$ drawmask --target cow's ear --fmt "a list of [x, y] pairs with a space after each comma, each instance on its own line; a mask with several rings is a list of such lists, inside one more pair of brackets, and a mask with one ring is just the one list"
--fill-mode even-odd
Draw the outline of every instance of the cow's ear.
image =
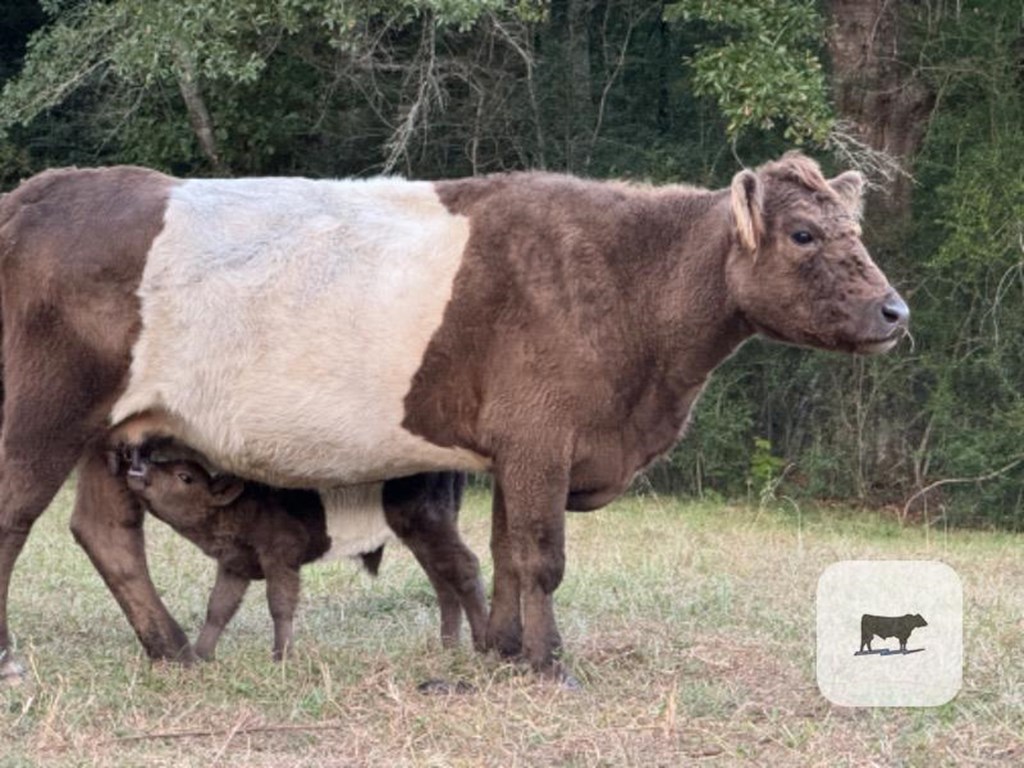
[[843, 205], [857, 218], [861, 217], [863, 210], [863, 190], [865, 186], [865, 177], [859, 171], [848, 171], [828, 181], [829, 185], [839, 197]]
[[222, 475], [210, 481], [209, 488], [211, 503], [215, 506], [226, 506], [234, 502], [241, 494], [244, 489], [244, 481], [240, 478], [229, 475]]
[[747, 251], [755, 255], [764, 233], [763, 214], [763, 184], [756, 174], [749, 170], [742, 170], [734, 176], [731, 185], [731, 206], [739, 242]]

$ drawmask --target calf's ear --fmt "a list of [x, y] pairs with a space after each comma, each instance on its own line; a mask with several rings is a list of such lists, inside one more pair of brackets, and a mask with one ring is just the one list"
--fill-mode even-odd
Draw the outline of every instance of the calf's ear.
[[244, 489], [244, 481], [239, 478], [228, 475], [222, 475], [210, 481], [209, 490], [211, 498], [211, 503], [215, 506], [226, 506], [232, 503], [237, 499]]
[[734, 176], [731, 185], [731, 207], [739, 241], [744, 248], [755, 255], [764, 233], [763, 214], [763, 184], [756, 174], [749, 170], [742, 170]]
[[830, 186], [836, 193], [845, 207], [854, 215], [860, 218], [863, 211], [863, 191], [865, 184], [865, 178], [859, 171], [848, 171], [828, 181]]

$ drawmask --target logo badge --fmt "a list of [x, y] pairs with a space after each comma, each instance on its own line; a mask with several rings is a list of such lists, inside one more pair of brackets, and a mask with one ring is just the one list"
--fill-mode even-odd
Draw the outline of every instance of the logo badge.
[[817, 680], [820, 691], [832, 703], [844, 706], [938, 706], [952, 700], [962, 685], [963, 649], [963, 604], [961, 579], [951, 567], [937, 561], [842, 561], [827, 567], [819, 579], [817, 590]]

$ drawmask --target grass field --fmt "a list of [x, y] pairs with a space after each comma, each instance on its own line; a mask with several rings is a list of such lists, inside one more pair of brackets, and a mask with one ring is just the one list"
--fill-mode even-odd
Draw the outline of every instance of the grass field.
[[[397, 545], [386, 552], [380, 578], [372, 580], [347, 563], [307, 568], [293, 656], [280, 666], [270, 662], [271, 627], [259, 583], [222, 639], [218, 662], [189, 668], [149, 664], [114, 602], [67, 530], [70, 496], [66, 489], [38, 524], [17, 567], [11, 598], [12, 624], [31, 674], [20, 686], [1, 688], [0, 765], [241, 766], [353, 765], [494, 766], [858, 765], [1024, 765], [1024, 536], [901, 528], [877, 511], [772, 510], [679, 502], [663, 497], [624, 500], [599, 513], [569, 516], [568, 574], [557, 594], [558, 614], [570, 665], [586, 685], [582, 692], [568, 692], [490, 657], [440, 649], [434, 594], [411, 557]], [[831, 561], [864, 558], [942, 559], [958, 571], [965, 587], [965, 686], [953, 702], [935, 709], [851, 709], [832, 706], [817, 693], [814, 669], [814, 596], [818, 575]], [[213, 576], [213, 562], [153, 520], [147, 529], [154, 578], [174, 613], [194, 638]], [[463, 511], [463, 531], [487, 565], [488, 498], [473, 493]], [[417, 692], [417, 683], [436, 677], [470, 682], [476, 693], [431, 697]]]

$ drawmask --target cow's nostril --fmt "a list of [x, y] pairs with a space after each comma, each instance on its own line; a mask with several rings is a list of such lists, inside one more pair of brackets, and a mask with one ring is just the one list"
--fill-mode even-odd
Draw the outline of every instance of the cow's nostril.
[[885, 320], [891, 324], [906, 324], [910, 314], [909, 309], [904, 301], [899, 296], [894, 294], [886, 299], [882, 306], [882, 314]]

